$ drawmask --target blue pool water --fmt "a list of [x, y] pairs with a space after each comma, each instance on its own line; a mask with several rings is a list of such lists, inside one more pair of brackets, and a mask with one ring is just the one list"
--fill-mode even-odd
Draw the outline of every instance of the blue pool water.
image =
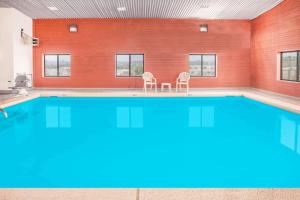
[[0, 115], [0, 187], [62, 187], [66, 188], [75, 187], [183, 187], [187, 188], [194, 187], [240, 187], [300, 187], [300, 115], [289, 112], [242, 97], [194, 98], [60, 98], [46, 97], [33, 100], [7, 108], [10, 117], [6, 120]]

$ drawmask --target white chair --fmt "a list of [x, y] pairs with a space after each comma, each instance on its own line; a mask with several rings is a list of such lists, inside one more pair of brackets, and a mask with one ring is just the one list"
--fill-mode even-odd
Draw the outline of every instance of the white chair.
[[181, 72], [183, 73], [180, 73], [176, 81], [176, 92], [178, 92], [178, 86], [180, 90], [181, 88], [181, 86], [184, 85], [186, 86], [187, 92], [188, 94], [189, 90], [189, 84], [190, 74], [186, 72]]
[[156, 78], [154, 78], [153, 74], [149, 72], [147, 72], [143, 73], [143, 77], [142, 75], [144, 82], [144, 91], [147, 92], [147, 85], [150, 85], [151, 86], [151, 90], [154, 85], [155, 88], [155, 92], [157, 92], [157, 83]]

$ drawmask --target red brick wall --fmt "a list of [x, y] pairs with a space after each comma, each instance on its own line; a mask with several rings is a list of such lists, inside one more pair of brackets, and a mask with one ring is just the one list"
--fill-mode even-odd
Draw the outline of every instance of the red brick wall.
[[[57, 20], [34, 20], [34, 36], [40, 38], [40, 43], [39, 47], [34, 47], [34, 87], [86, 87], [109, 88], [121, 88], [142, 87], [142, 82], [141, 78], [115, 78], [115, 53], [145, 53], [145, 71], [150, 71], [157, 77], [158, 82], [167, 81], [173, 83], [180, 72], [184, 71], [188, 71], [188, 53], [217, 53], [217, 78], [192, 78], [191, 83], [191, 87], [237, 87], [250, 86], [250, 42], [251, 26], [250, 21], [240, 20], [214, 20], [204, 21], [196, 20], [142, 19], [86, 19], [68, 20], [61, 19]], [[71, 72], [71, 78], [43, 78], [42, 73], [43, 68], [42, 61], [42, 55], [45, 53], [71, 53], [72, 57]], [[79, 33], [69, 33], [68, 26], [71, 23], [77, 23], [79, 28]], [[198, 26], [203, 23], [207, 23], [209, 27], [209, 33], [199, 33]]]
[[251, 43], [251, 74], [252, 86], [258, 88], [284, 94], [300, 97], [300, 83], [289, 82], [277, 80], [277, 54], [282, 51], [295, 50], [300, 50], [300, 0], [285, 0], [284, 2], [251, 22], [252, 26]]

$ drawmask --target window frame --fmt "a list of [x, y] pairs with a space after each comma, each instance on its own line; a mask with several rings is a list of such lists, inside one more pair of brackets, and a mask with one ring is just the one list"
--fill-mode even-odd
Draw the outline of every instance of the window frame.
[[[284, 51], [280, 52], [280, 80], [282, 81], [286, 81], [296, 83], [300, 83], [300, 50], [294, 50], [292, 51]], [[295, 53], [297, 54], [297, 58], [296, 75], [296, 80], [292, 80], [284, 79], [283, 76], [283, 54], [285, 53]]]
[[[47, 53], [43, 54], [43, 77], [48, 78], [67, 78], [71, 77], [71, 54], [69, 53]], [[46, 61], [45, 57], [49, 55], [55, 55], [57, 58], [57, 75], [55, 76], [47, 76], [46, 73]], [[70, 56], [70, 75], [68, 76], [59, 76], [59, 57], [60, 55], [64, 56], [65, 55]]]
[[[143, 57], [143, 74], [145, 71], [144, 72], [145, 68], [145, 57], [144, 53], [116, 53], [115, 56], [115, 77], [120, 78], [131, 78], [142, 77], [142, 75], [139, 75], [135, 76], [131, 75], [131, 56], [134, 55], [142, 55]], [[119, 76], [117, 72], [118, 70], [118, 62], [117, 57], [120, 55], [128, 55], [129, 57], [129, 75], [127, 76]]]
[[[188, 66], [189, 70], [188, 70], [190, 73], [190, 56], [196, 55], [197, 56], [201, 56], [201, 73], [200, 77], [199, 75], [190, 75], [192, 79], [193, 78], [216, 78], [217, 76], [217, 54], [215, 53], [190, 53], [188, 56]], [[205, 55], [211, 56], [215, 56], [215, 64], [214, 68], [215, 66], [214, 76], [204, 76], [203, 73], [203, 56], [207, 56]]]

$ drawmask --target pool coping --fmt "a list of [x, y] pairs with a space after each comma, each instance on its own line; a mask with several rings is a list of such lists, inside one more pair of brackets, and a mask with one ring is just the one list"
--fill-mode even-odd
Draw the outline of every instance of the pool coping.
[[29, 96], [22, 96], [11, 98], [4, 100], [0, 101], [0, 107], [3, 108], [17, 104], [40, 97], [54, 96], [63, 97], [211, 97], [234, 96], [242, 96], [267, 104], [289, 111], [300, 114], [300, 98], [284, 95], [267, 91], [250, 88], [220, 88], [210, 89], [212, 88], [192, 89], [190, 90], [189, 94], [182, 92], [178, 93], [174, 92], [157, 92], [159, 93], [151, 92], [145, 93], [141, 90], [133, 89], [70, 89], [52, 89], [35, 89], [29, 92]]
[[23, 189], [25, 188], [15, 189], [12, 188], [8, 189], [0, 189], [0, 199], [11, 200], [63, 200], [67, 199], [78, 200], [148, 200], [182, 200], [186, 199], [191, 200], [261, 200], [291, 200], [300, 199], [300, 189], [294, 188], [287, 189], [273, 188], [268, 189], [250, 188], [241, 189], [229, 188], [162, 188], [143, 188], [139, 189], [135, 188], [101, 188], [97, 189], [95, 188], [67, 189], [47, 188], [39, 189], [29, 188]]

